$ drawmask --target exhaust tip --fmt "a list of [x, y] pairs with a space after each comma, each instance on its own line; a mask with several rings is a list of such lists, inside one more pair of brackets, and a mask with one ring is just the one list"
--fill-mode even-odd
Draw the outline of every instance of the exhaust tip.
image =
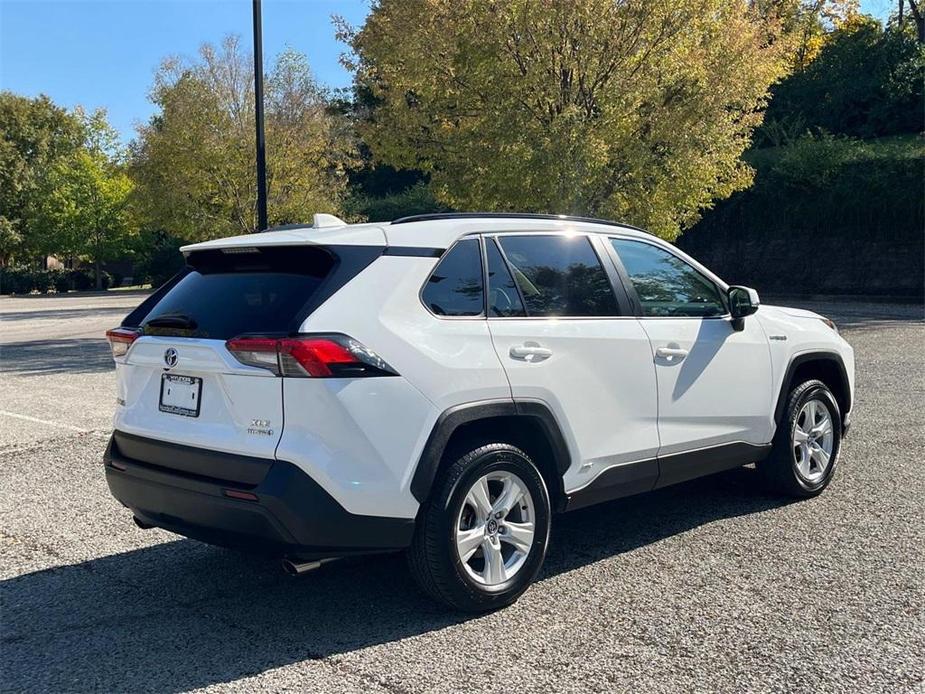
[[327, 563], [335, 560], [335, 558], [320, 559], [311, 561], [302, 561], [296, 558], [283, 558], [281, 564], [284, 571], [289, 575], [296, 576], [305, 574], [315, 570]]

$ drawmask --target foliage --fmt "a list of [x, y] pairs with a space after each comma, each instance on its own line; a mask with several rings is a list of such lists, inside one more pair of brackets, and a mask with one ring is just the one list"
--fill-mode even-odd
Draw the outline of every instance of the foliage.
[[690, 2], [586, 0], [518, 0], [502, 3], [473, 0], [382, 0], [374, 5], [364, 26], [356, 33], [341, 23], [340, 37], [351, 45], [357, 81], [379, 105], [359, 130], [378, 162], [426, 171], [438, 201], [452, 208], [574, 213], [626, 219], [670, 238], [697, 219], [700, 209], [748, 185], [751, 175], [739, 158], [760, 118], [769, 85], [785, 71], [783, 50], [768, 40], [767, 29], [742, 2], [695, 0]]
[[358, 193], [348, 198], [345, 203], [345, 211], [349, 218], [362, 219], [368, 221], [389, 221], [408, 215], [448, 211], [448, 208], [440, 204], [435, 198], [428, 185], [424, 182], [419, 182], [401, 191], [377, 196]]
[[42, 193], [40, 189], [42, 179], [49, 168], [81, 147], [84, 135], [83, 125], [78, 117], [55, 105], [45, 95], [30, 99], [5, 91], [0, 93], [0, 265], [14, 255], [35, 256], [43, 242], [42, 230], [33, 224]]
[[791, 65], [795, 71], [803, 70], [817, 57], [831, 32], [849, 22], [858, 15], [860, 5], [859, 0], [752, 0], [752, 4], [757, 14], [778, 28], [781, 34], [786, 37]]
[[10, 255], [21, 246], [22, 240], [22, 236], [19, 231], [17, 220], [11, 220], [4, 216], [0, 215], [0, 261], [4, 260], [6, 256]]
[[925, 253], [925, 196], [921, 196], [925, 143], [919, 135], [863, 141], [833, 136], [804, 137], [788, 146], [756, 150], [747, 157], [756, 169], [755, 186], [721, 203], [681, 238], [679, 244], [731, 283], [742, 283], [776, 294], [853, 294], [922, 297]]
[[869, 17], [857, 16], [842, 25], [832, 33], [814, 61], [773, 88], [774, 95], [759, 133], [761, 144], [785, 144], [810, 131], [822, 131], [859, 137], [871, 137], [920, 131], [922, 124], [923, 79], [925, 75], [925, 48], [909, 33], [884, 29], [880, 23]]
[[102, 285], [101, 263], [122, 256], [129, 248], [134, 228], [129, 212], [128, 203], [133, 184], [124, 171], [114, 163], [115, 135], [106, 123], [104, 114], [96, 113], [84, 118], [85, 146], [58, 160], [49, 167], [39, 186], [41, 196], [36, 215], [36, 225], [43, 230], [42, 241], [38, 246], [44, 253], [56, 253], [87, 258], [97, 267], [97, 289]]
[[795, 228], [813, 229], [825, 234], [835, 234], [846, 239], [861, 239], [872, 234], [885, 235], [913, 230], [920, 235], [925, 223], [925, 199], [909, 191], [921, 191], [925, 144], [919, 136], [869, 141], [824, 135], [803, 137], [789, 146], [756, 151], [748, 157], [757, 170], [754, 187], [721, 204], [698, 225], [698, 229], [710, 229], [711, 233], [722, 234], [724, 228], [732, 230], [745, 228], [778, 237]]
[[[57, 294], [73, 290], [80, 291], [85, 291], [96, 287], [96, 276], [94, 270], [89, 268], [83, 268], [71, 270], [59, 269], [40, 270], [24, 266], [0, 267], [0, 294], [26, 294], [34, 292], [45, 293], [54, 290]], [[101, 289], [107, 289], [114, 284], [111, 274], [104, 271], [101, 275]]]
[[[133, 153], [132, 173], [138, 183], [137, 201], [150, 227], [168, 230], [179, 237], [196, 240], [253, 232], [256, 225], [255, 136], [252, 58], [241, 50], [239, 37], [227, 37], [219, 50], [207, 44], [202, 47], [198, 62], [186, 63], [178, 59], [166, 59], [158, 73], [150, 96], [160, 111], [141, 129]], [[268, 205], [271, 224], [304, 221], [319, 211], [339, 212], [346, 188], [346, 169], [355, 161], [355, 145], [346, 120], [329, 108], [329, 97], [310, 72], [305, 56], [289, 49], [279, 56], [266, 80], [265, 98], [268, 175]]]
[[140, 283], [150, 283], [154, 288], [163, 284], [184, 267], [185, 260], [178, 249], [189, 241], [177, 238], [162, 230], [144, 232], [140, 235], [138, 261], [135, 268], [136, 278]]

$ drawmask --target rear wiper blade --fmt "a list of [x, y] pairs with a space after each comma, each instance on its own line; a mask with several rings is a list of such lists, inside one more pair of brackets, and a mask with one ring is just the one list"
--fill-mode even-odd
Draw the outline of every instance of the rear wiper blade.
[[194, 330], [198, 327], [197, 322], [189, 316], [182, 314], [169, 314], [156, 317], [145, 323], [145, 327], [149, 327], [172, 328]]

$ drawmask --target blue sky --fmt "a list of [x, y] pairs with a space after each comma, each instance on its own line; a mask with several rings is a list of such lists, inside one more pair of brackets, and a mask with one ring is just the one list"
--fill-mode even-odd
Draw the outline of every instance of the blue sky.
[[[58, 103], [70, 107], [80, 104], [87, 108], [104, 107], [125, 141], [132, 137], [135, 123], [147, 120], [154, 108], [146, 99], [156, 68], [166, 55], [193, 56], [202, 42], [218, 42], [228, 33], [239, 33], [251, 42], [251, 2], [247, 0], [130, 0], [104, 1], [0, 0], [0, 88], [31, 96], [45, 93]], [[263, 0], [263, 12], [265, 65], [288, 44], [307, 55], [318, 80], [331, 87], [349, 86], [350, 76], [337, 61], [344, 47], [336, 41], [330, 15], [339, 14], [354, 24], [361, 24], [369, 8], [368, 0]], [[864, 11], [884, 18], [894, 4], [893, 0], [861, 0]]]
[[[133, 136], [135, 122], [147, 120], [154, 110], [146, 98], [159, 63], [167, 55], [194, 56], [202, 42], [218, 43], [227, 33], [241, 34], [251, 46], [252, 24], [250, 0], [140, 0], [102, 1], [0, 0], [0, 88], [33, 97], [43, 92], [64, 106], [106, 107], [112, 123], [127, 140]], [[351, 76], [337, 62], [344, 48], [335, 38], [330, 15], [339, 14], [352, 23], [361, 24], [369, 9], [367, 0], [263, 0], [264, 61], [266, 66], [288, 45], [306, 54], [319, 81], [331, 87], [349, 86]]]

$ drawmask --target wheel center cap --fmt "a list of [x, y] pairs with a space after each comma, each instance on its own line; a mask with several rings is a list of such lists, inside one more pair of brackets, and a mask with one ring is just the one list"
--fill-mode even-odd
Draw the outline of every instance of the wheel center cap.
[[499, 525], [495, 519], [490, 519], [486, 525], [486, 530], [489, 535], [493, 535], [497, 533]]

